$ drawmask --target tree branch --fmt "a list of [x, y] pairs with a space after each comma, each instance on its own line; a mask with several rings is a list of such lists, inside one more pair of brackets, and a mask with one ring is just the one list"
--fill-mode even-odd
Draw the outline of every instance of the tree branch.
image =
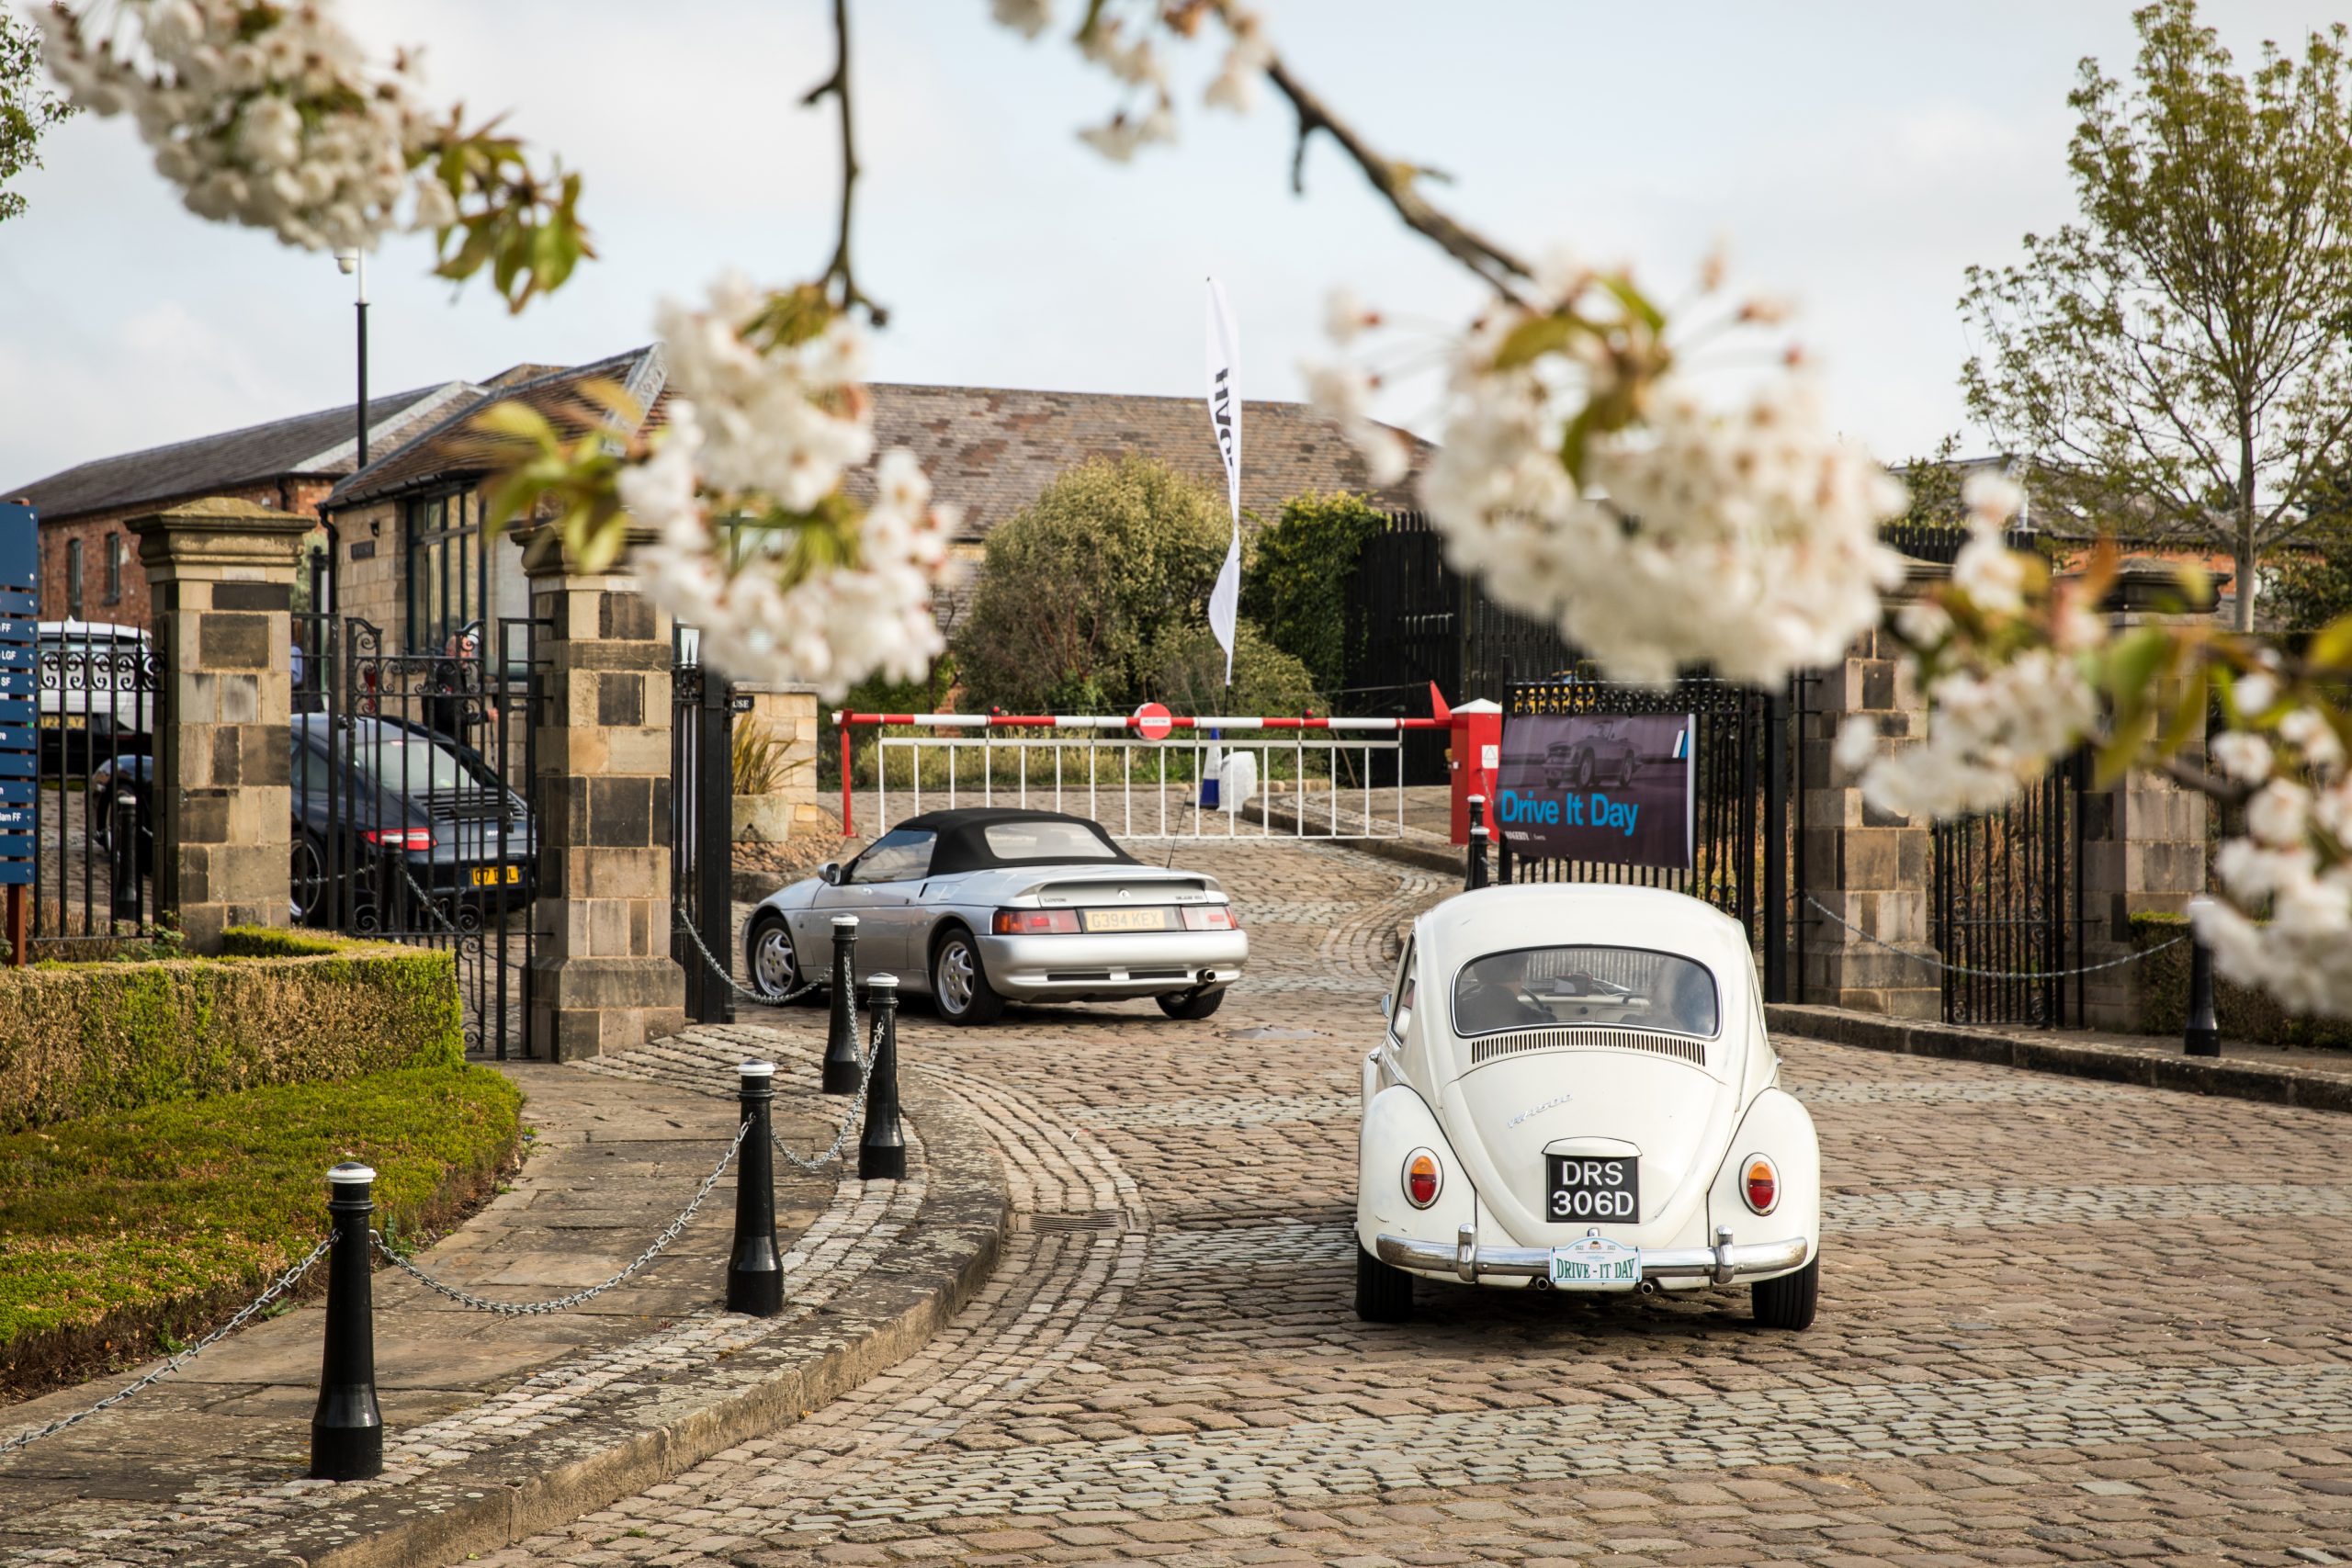
[[1370, 146], [1357, 130], [1338, 117], [1321, 98], [1292, 74], [1279, 56], [1265, 67], [1269, 80], [1291, 105], [1297, 118], [1297, 139], [1292, 167], [1294, 189], [1303, 192], [1304, 160], [1308, 141], [1318, 130], [1329, 135], [1406, 223], [1507, 297], [1520, 299], [1523, 285], [1533, 277], [1532, 268], [1525, 261], [1431, 205], [1419, 194], [1415, 181], [1427, 171], [1386, 157]]
[[887, 325], [888, 311], [864, 293], [856, 282], [852, 261], [851, 239], [854, 186], [860, 171], [854, 150], [853, 106], [849, 73], [850, 53], [847, 0], [833, 0], [832, 9], [837, 42], [837, 58], [834, 72], [803, 96], [802, 107], [814, 107], [829, 95], [838, 100], [842, 171], [837, 246], [820, 281], [839, 285], [838, 307], [843, 313], [862, 305], [875, 328]]

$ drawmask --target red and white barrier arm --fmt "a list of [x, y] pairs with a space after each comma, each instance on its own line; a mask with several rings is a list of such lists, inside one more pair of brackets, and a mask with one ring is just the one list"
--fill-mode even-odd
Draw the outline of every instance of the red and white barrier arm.
[[[1126, 730], [1137, 726], [1132, 716], [1040, 716], [858, 713], [836, 711], [832, 719], [840, 728], [896, 726], [941, 729], [988, 730], [1010, 729]], [[1202, 716], [1171, 717], [1169, 721], [1173, 729], [1214, 729], [1233, 732], [1309, 730], [1362, 732], [1379, 734], [1448, 728], [1449, 720], [1432, 717], [1361, 717]]]

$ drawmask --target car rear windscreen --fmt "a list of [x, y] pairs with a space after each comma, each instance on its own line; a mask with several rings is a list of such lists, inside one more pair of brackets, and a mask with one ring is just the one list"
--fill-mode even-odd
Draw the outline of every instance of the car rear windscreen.
[[991, 855], [1004, 861], [1061, 862], [1118, 859], [1118, 852], [1094, 829], [1077, 822], [1037, 820], [989, 824], [982, 831]]
[[1717, 991], [1711, 971], [1692, 959], [1648, 950], [1590, 945], [1525, 948], [1490, 954], [1465, 964], [1457, 976], [1453, 996], [1454, 1030], [1463, 1036], [1515, 1029], [1582, 1025], [1630, 1026], [1712, 1038], [1720, 1026]]

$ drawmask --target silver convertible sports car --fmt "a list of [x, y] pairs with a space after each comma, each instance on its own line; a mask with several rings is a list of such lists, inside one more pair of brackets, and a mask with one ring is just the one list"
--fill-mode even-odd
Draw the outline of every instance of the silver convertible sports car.
[[1206, 874], [1139, 864], [1091, 819], [1036, 810], [975, 808], [928, 813], [900, 822], [845, 865], [834, 864], [771, 896], [754, 910], [745, 929], [747, 964], [755, 989], [779, 1000], [808, 979], [822, 984], [831, 977], [833, 919], [845, 913], [859, 918], [854, 958], [858, 979], [879, 972], [898, 975], [904, 991], [927, 992], [942, 1018], [956, 1025], [991, 1022], [1009, 998], [1030, 1002], [1153, 998], [1172, 1019], [1202, 1019], [1215, 1012], [1242, 969], [1249, 945], [1225, 891]]

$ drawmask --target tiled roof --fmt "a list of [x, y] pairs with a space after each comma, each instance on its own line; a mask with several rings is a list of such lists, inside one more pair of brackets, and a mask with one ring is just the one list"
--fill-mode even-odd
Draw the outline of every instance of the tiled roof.
[[[884, 383], [872, 386], [877, 451], [901, 446], [913, 451], [931, 479], [936, 501], [963, 508], [962, 535], [978, 539], [1032, 502], [1058, 474], [1093, 457], [1151, 456], [1224, 493], [1224, 471], [1203, 399]], [[1250, 401], [1243, 408], [1242, 502], [1270, 522], [1283, 501], [1306, 491], [1366, 493], [1381, 508], [1410, 509], [1412, 477], [1384, 491], [1372, 486], [1363, 461], [1338, 424], [1299, 402]], [[1430, 443], [1409, 439], [1414, 475], [1435, 455]], [[870, 473], [853, 478], [854, 492], [870, 489]]]
[[[354, 463], [356, 405], [347, 405], [86, 463], [0, 493], [29, 500], [45, 521], [64, 521], [75, 516], [268, 482], [284, 477], [348, 475]], [[371, 449], [387, 450], [451, 404], [471, 401], [478, 390], [461, 381], [368, 398]]]
[[618, 382], [646, 405], [659, 401], [664, 380], [663, 361], [658, 346], [643, 346], [589, 364], [564, 368], [514, 381], [488, 395], [478, 395], [450, 408], [440, 420], [370, 462], [367, 468], [338, 484], [322, 504], [325, 510], [339, 510], [438, 481], [462, 481], [482, 474], [493, 465], [494, 445], [472, 424], [475, 417], [493, 402], [516, 401], [534, 408], [567, 432], [582, 428], [581, 384], [597, 378]]
[[[913, 451], [931, 478], [936, 501], [962, 509], [961, 536], [977, 540], [1032, 502], [1058, 474], [1094, 457], [1153, 456], [1222, 493], [1225, 479], [1204, 400], [1185, 398], [880, 383], [871, 386], [877, 452], [902, 446]], [[661, 357], [653, 348], [639, 349], [524, 381], [452, 409], [440, 422], [336, 487], [326, 504], [335, 510], [435, 482], [465, 482], [489, 469], [489, 448], [470, 421], [495, 398], [524, 400], [561, 423], [578, 427], [578, 384], [597, 376], [628, 385], [652, 405], [648, 427], [662, 423], [666, 390]], [[1243, 420], [1243, 503], [1270, 520], [1284, 500], [1307, 491], [1365, 493], [1384, 508], [1409, 509], [1412, 477], [1385, 490], [1373, 487], [1363, 460], [1338, 424], [1299, 402], [1248, 402]], [[1435, 454], [1430, 444], [1408, 437], [1414, 474]], [[850, 478], [852, 493], [871, 498], [871, 466]]]

